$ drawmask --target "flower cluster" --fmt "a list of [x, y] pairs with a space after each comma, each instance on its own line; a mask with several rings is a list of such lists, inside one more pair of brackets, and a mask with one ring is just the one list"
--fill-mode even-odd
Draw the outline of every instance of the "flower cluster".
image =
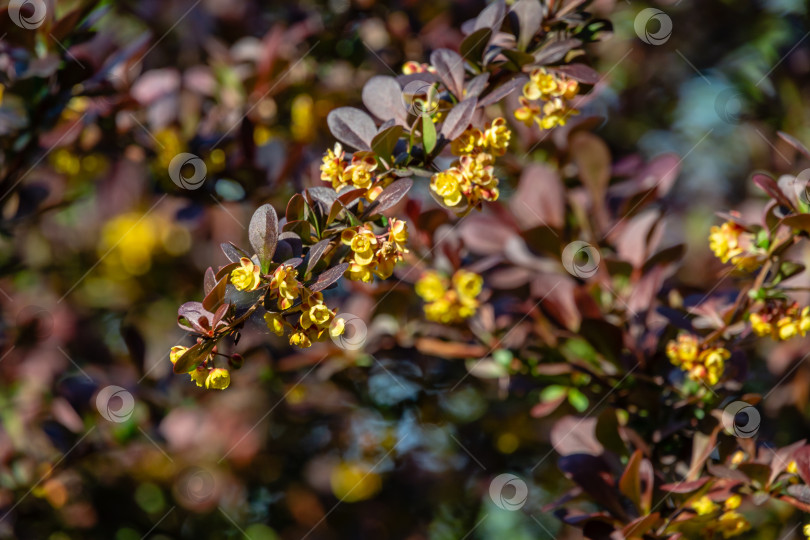
[[533, 123], [537, 123], [542, 129], [551, 129], [557, 126], [564, 126], [568, 116], [578, 114], [579, 111], [573, 108], [569, 101], [579, 93], [579, 85], [577, 81], [568, 78], [548, 71], [542, 67], [532, 71], [530, 79], [523, 87], [523, 94], [520, 98], [521, 107], [514, 111], [515, 118], [530, 127]]
[[402, 74], [409, 75], [417, 73], [436, 73], [435, 67], [425, 63], [420, 63], [413, 61], [406, 61], [402, 67]]
[[[736, 510], [740, 505], [742, 501], [742, 496], [735, 494], [725, 500], [722, 506], [722, 514], [712, 523], [707, 528], [704, 532], [705, 538], [713, 538], [716, 532], [722, 534], [723, 538], [730, 538], [741, 534], [749, 530], [751, 526], [749, 522], [739, 513]], [[712, 515], [721, 510], [721, 506], [705, 495], [691, 503], [691, 508], [700, 516]]]
[[471, 126], [451, 143], [451, 150], [453, 154], [460, 157], [448, 169], [432, 175], [430, 186], [432, 191], [448, 206], [458, 206], [464, 199], [469, 207], [475, 207], [482, 201], [496, 201], [499, 195], [498, 180], [494, 175], [494, 156], [501, 156], [506, 152], [512, 133], [506, 126], [505, 118], [496, 118], [482, 131]]
[[483, 284], [483, 278], [476, 273], [460, 269], [448, 280], [435, 271], [427, 271], [418, 281], [415, 288], [416, 292], [426, 303], [424, 307], [425, 316], [429, 320], [446, 324], [457, 323], [474, 315], [479, 305], [477, 298], [481, 292]]
[[775, 340], [788, 340], [797, 336], [805, 336], [810, 330], [810, 306], [804, 308], [799, 312], [799, 305], [795, 303], [785, 309], [772, 309], [751, 313], [750, 318], [751, 328], [758, 337], [770, 336]]
[[370, 224], [346, 229], [341, 234], [341, 241], [351, 249], [351, 256], [345, 276], [355, 281], [371, 282], [374, 274], [382, 279], [386, 279], [392, 275], [395, 264], [403, 259], [404, 254], [409, 252], [405, 245], [408, 239], [407, 223], [401, 220], [390, 218], [387, 234], [378, 235], [374, 233]]
[[[213, 355], [209, 355], [200, 365], [189, 373], [191, 380], [195, 382], [199, 388], [204, 386], [207, 389], [214, 389], [225, 390], [230, 384], [230, 373], [228, 369], [213, 366], [214, 359]], [[180, 346], [173, 346], [170, 352], [170, 360], [174, 365], [178, 360], [189, 348]]]
[[297, 322], [293, 324], [284, 319], [291, 313], [269, 312], [264, 314], [264, 319], [269, 329], [281, 337], [288, 331], [290, 332], [289, 342], [292, 345], [304, 348], [311, 346], [313, 342], [323, 341], [328, 337], [336, 337], [342, 334], [345, 328], [344, 320], [336, 316], [335, 311], [329, 309], [323, 301], [323, 295], [319, 292], [313, 292], [301, 285], [300, 290], [302, 302], [294, 309], [296, 313], [300, 312]]
[[374, 173], [378, 165], [376, 157], [373, 152], [365, 151], [358, 151], [353, 154], [350, 161], [345, 160], [345, 154], [340, 143], [336, 143], [333, 151], [328, 149], [322, 160], [320, 168], [322, 181], [330, 182], [333, 188], [338, 191], [347, 186], [365, 189], [370, 188], [374, 180]]
[[698, 382], [703, 382], [709, 385], [716, 385], [724, 373], [725, 363], [732, 354], [724, 347], [710, 347], [701, 351], [696, 337], [688, 334], [680, 334], [677, 339], [669, 342], [666, 347], [666, 353], [671, 363], [686, 372], [691, 380]]
[[710, 229], [709, 246], [714, 255], [724, 263], [730, 262], [741, 270], [748, 272], [755, 270], [762, 265], [765, 259], [765, 253], [755, 247], [755, 236], [740, 225], [732, 221], [728, 221], [719, 226], [714, 226]]
[[[337, 337], [343, 333], [344, 325], [342, 319], [336, 319], [335, 312], [327, 307], [320, 292], [312, 292], [298, 280], [298, 271], [292, 265], [280, 264], [269, 277], [267, 296], [268, 300], [276, 302], [279, 312], [267, 312], [263, 317], [269, 329], [281, 337], [289, 330], [290, 336], [289, 341], [292, 346], [309, 347], [313, 342], [324, 341], [328, 336]], [[249, 259], [241, 258], [240, 266], [231, 271], [230, 281], [239, 291], [254, 291], [263, 283], [259, 266]], [[301, 312], [295, 325], [287, 322], [284, 317]], [[301, 303], [294, 305], [300, 297]], [[196, 375], [192, 372], [193, 380]]]

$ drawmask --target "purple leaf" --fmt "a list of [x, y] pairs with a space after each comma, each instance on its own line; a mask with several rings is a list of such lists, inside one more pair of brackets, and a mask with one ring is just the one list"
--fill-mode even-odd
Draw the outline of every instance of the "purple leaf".
[[331, 268], [319, 275], [316, 281], [310, 286], [311, 292], [320, 292], [339, 280], [348, 268], [350, 264], [346, 263], [341, 264]]
[[278, 217], [273, 207], [268, 204], [265, 204], [257, 209], [252, 216], [249, 227], [249, 240], [253, 248], [258, 255], [260, 260], [263, 265], [272, 260], [278, 242], [279, 234]]
[[464, 71], [464, 59], [457, 53], [449, 49], [437, 49], [431, 55], [430, 60], [432, 65], [436, 68], [438, 76], [450, 92], [460, 99], [463, 95]]
[[366, 82], [362, 90], [362, 97], [363, 103], [368, 110], [381, 121], [395, 120], [400, 125], [407, 127], [407, 110], [403, 102], [402, 89], [395, 78], [388, 76], [374, 76]]
[[461, 135], [471, 122], [478, 102], [477, 98], [471, 97], [455, 105], [447, 115], [440, 132], [442, 136], [449, 140], [453, 140]]
[[370, 150], [372, 141], [377, 132], [376, 125], [370, 116], [364, 112], [358, 109], [350, 107], [341, 107], [331, 111], [327, 117], [327, 123], [331, 132], [335, 138], [347, 145], [358, 150]]

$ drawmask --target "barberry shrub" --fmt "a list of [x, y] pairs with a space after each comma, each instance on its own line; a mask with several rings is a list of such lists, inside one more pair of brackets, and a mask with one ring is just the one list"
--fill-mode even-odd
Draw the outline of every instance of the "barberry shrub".
[[[662, 245], [666, 199], [681, 162], [673, 155], [613, 166], [609, 149], [585, 121], [574, 123], [580, 100], [601, 78], [581, 60], [584, 45], [610, 29], [606, 22], [591, 20], [580, 1], [544, 3], [522, 0], [509, 7], [498, 1], [462, 27], [466, 36], [458, 51], [438, 49], [426, 63], [406, 62], [399, 77], [375, 76], [366, 83], [361, 96], [366, 110], [345, 106], [329, 112], [328, 125], [338, 143], [324, 152], [318, 175], [324, 184], [292, 196], [281, 219], [271, 205], [260, 206], [249, 223], [249, 250], [230, 243], [221, 246], [229, 264], [206, 271], [203, 301], [185, 303], [178, 312], [179, 324], [196, 337], [193, 346], [172, 349], [173, 368], [207, 389], [226, 389], [243, 358], [233, 351], [246, 324], [255, 320], [299, 349], [341, 338], [347, 319], [324, 297], [343, 280], [369, 283], [390, 278], [406, 262], [400, 281], [412, 282], [424, 316], [412, 347], [424, 355], [465, 360], [469, 376], [499, 380], [525, 407], [525, 415], [554, 421], [550, 437], [561, 470], [574, 486], [567, 496], [544, 507], [589, 538], [731, 538], [752, 529], [750, 509], [774, 500], [810, 512], [810, 447], [802, 440], [779, 449], [756, 441], [759, 394], [744, 392], [756, 338], [783, 341], [801, 338], [810, 330], [810, 307], [797, 304], [785, 282], [804, 271], [790, 250], [810, 233], [809, 205], [800, 178], [752, 177], [770, 198], [760, 223], [746, 223], [734, 212], [708, 232], [709, 247], [734, 276], [739, 291], [731, 298], [706, 291], [684, 295], [672, 279], [684, 254], [684, 245]], [[514, 136], [528, 129], [545, 135], [531, 145]], [[499, 448], [514, 451], [513, 441], [499, 439]], [[801, 153], [810, 154], [790, 136], [784, 136]], [[540, 463], [521, 466], [528, 477]], [[351, 469], [349, 478], [370, 474]]]

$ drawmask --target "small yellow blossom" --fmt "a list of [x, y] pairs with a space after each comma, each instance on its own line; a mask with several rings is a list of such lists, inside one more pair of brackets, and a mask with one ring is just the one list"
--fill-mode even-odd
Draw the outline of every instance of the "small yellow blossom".
[[795, 460], [791, 460], [788, 464], [786, 468], [786, 471], [791, 474], [798, 474], [798, 468], [797, 464]]
[[451, 142], [451, 151], [455, 156], [471, 155], [475, 154], [483, 150], [486, 140], [484, 134], [477, 128], [469, 127], [457, 138]]
[[269, 329], [279, 336], [284, 335], [284, 321], [281, 314], [277, 313], [268, 312], [264, 314], [264, 319]]
[[244, 291], [252, 291], [257, 289], [261, 282], [260, 273], [260, 267], [256, 265], [249, 259], [244, 257], [240, 259], [240, 267], [234, 269], [231, 273], [230, 278], [231, 282], [237, 290]]
[[761, 337], [763, 336], [772, 335], [774, 329], [770, 322], [763, 316], [758, 313], [752, 313], [750, 316], [750, 322], [753, 330], [756, 335]]
[[219, 368], [215, 368], [209, 372], [205, 380], [205, 387], [208, 389], [213, 389], [224, 390], [230, 385], [230, 373], [227, 369]]
[[444, 171], [438, 172], [431, 177], [431, 182], [430, 187], [438, 196], [442, 198], [444, 203], [448, 206], [455, 206], [459, 204], [463, 197], [461, 190], [461, 172], [455, 167]]
[[283, 310], [291, 307], [294, 300], [300, 295], [300, 285], [297, 279], [297, 270], [291, 266], [281, 264], [274, 272], [271, 279], [270, 284], [271, 297], [278, 298], [278, 307]]
[[458, 270], [452, 278], [453, 284], [460, 295], [467, 298], [476, 298], [481, 292], [483, 284], [483, 278], [478, 274], [464, 270]]
[[290, 345], [297, 346], [302, 348], [306, 348], [311, 346], [311, 341], [309, 337], [303, 332], [299, 331], [291, 335], [289, 341]]
[[505, 119], [501, 117], [494, 119], [486, 129], [484, 135], [484, 139], [488, 148], [493, 155], [498, 156], [504, 155], [511, 139], [511, 131], [507, 128]]
[[750, 524], [742, 515], [735, 511], [731, 510], [724, 513], [717, 519], [718, 529], [722, 534], [724, 538], [730, 538], [742, 534], [750, 529]]
[[724, 502], [724, 510], [735, 510], [741, 505], [742, 499], [741, 495], [735, 494], [730, 497]]
[[208, 376], [209, 370], [201, 365], [189, 372], [191, 380], [195, 382], [199, 388], [204, 386]]
[[705, 495], [691, 503], [691, 507], [696, 511], [698, 515], [706, 515], [712, 513], [718, 509], [718, 505], [713, 502], [709, 497]]
[[446, 324], [453, 324], [473, 316], [478, 308], [479, 303], [476, 297], [480, 294], [483, 284], [483, 280], [480, 275], [462, 269], [457, 271], [449, 282], [434, 271], [425, 272], [416, 284], [415, 288], [416, 292], [426, 303], [424, 307], [425, 316], [429, 320]]
[[171, 348], [170, 355], [170, 359], [173, 364], [177, 364], [176, 363], [188, 349], [187, 347], [179, 346], [175, 346]]
[[446, 289], [441, 277], [436, 271], [427, 271], [417, 282], [415, 288], [416, 293], [424, 300], [427, 302], [432, 302], [438, 300], [444, 293]]
[[709, 348], [699, 352], [699, 347], [696, 336], [681, 333], [676, 341], [671, 341], [667, 344], [666, 353], [671, 363], [685, 371], [690, 379], [697, 382], [703, 382], [709, 385], [714, 385], [718, 383], [723, 375], [726, 361], [732, 354], [724, 348], [720, 347]]
[[347, 184], [348, 179], [348, 175], [346, 171], [348, 165], [344, 159], [344, 152], [340, 144], [336, 142], [334, 150], [328, 150], [322, 161], [320, 168], [322, 181], [330, 182], [333, 188], [337, 191]]

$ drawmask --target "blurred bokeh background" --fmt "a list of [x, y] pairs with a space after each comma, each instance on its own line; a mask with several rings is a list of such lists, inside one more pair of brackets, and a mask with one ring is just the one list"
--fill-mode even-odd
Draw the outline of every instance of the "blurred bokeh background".
[[[226, 392], [208, 392], [171, 373], [168, 350], [188, 338], [176, 325], [177, 305], [201, 298], [204, 269], [225, 263], [220, 242], [244, 243], [251, 212], [266, 201], [282, 211], [292, 193], [320, 183], [317, 170], [323, 151], [333, 145], [324, 117], [334, 106], [359, 105], [361, 85], [374, 74], [399, 73], [405, 60], [425, 61], [433, 48], [458, 46], [460, 24], [478, 14], [485, 2], [339, 0], [309, 1], [144, 0], [107, 2], [82, 32], [96, 31], [87, 41], [78, 40], [75, 20], [26, 32], [2, 14], [0, 48], [2, 178], [0, 182], [0, 337], [0, 537], [29, 539], [251, 538], [255, 540], [306, 538], [578, 538], [542, 508], [570, 487], [554, 464], [548, 420], [528, 417], [520, 394], [464, 374], [463, 361], [422, 354], [409, 346], [409, 319], [396, 314], [420, 311], [405, 283], [380, 301], [380, 287], [344, 283], [330, 294], [345, 310], [367, 320], [370, 347], [354, 353], [325, 345], [295, 352], [258, 325], [245, 331], [239, 348], [246, 360]], [[687, 259], [679, 275], [684, 284], [708, 288], [717, 281], [717, 266], [707, 265], [706, 234], [717, 210], [760, 207], [762, 199], [747, 179], [753, 169], [795, 174], [803, 168], [793, 149], [775, 136], [778, 129], [810, 142], [810, 47], [807, 3], [800, 0], [684, 0], [657, 2], [595, 0], [590, 9], [613, 22], [614, 35], [588, 50], [593, 65], [604, 77], [584, 111], [618, 163], [673, 152], [681, 156], [680, 175], [669, 198], [667, 236], [688, 243]], [[487, 488], [492, 475], [527, 469], [536, 462], [525, 512], [493, 512]], [[208, 173], [201, 189], [181, 190], [166, 174], [172, 157], [188, 151], [204, 159]], [[633, 28], [637, 14], [648, 7], [660, 8], [671, 21], [671, 38], [658, 45], [643, 42]], [[78, 0], [47, 4], [59, 20], [86, 4]], [[784, 438], [799, 438], [807, 425], [801, 419]]]

